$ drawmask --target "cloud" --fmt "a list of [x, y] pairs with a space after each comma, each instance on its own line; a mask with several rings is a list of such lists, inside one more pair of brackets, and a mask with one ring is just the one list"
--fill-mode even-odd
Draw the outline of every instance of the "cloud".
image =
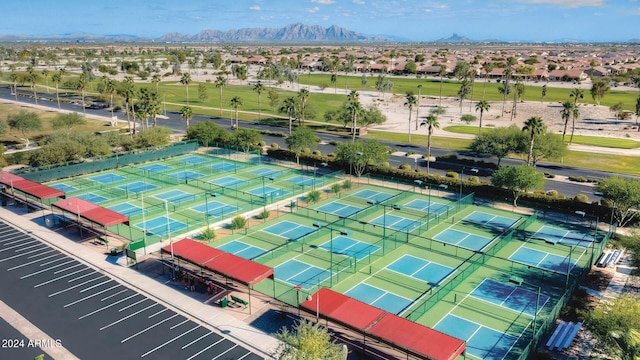
[[313, 13], [314, 13], [320, 10], [320, 8], [316, 6], [316, 7], [311, 8], [307, 9], [308, 12]]
[[316, 3], [324, 5], [330, 5], [334, 3], [334, 0], [311, 0], [312, 3]]
[[425, 10], [424, 8], [424, 12], [428, 13], [432, 12], [432, 10], [428, 8], [426, 8]]
[[364, 5], [365, 3], [365, 1], [361, 0], [353, 0], [353, 3], [359, 5]]
[[542, 4], [549, 4], [572, 8], [579, 7], [596, 7], [604, 5], [605, 0], [519, 0], [517, 1], [525, 3]]
[[631, 14], [634, 15], [640, 15], [640, 7], [638, 8], [637, 8], [631, 11]]
[[249, 8], [250, 10], [259, 11], [261, 10], [261, 7], [256, 5], [252, 6]]

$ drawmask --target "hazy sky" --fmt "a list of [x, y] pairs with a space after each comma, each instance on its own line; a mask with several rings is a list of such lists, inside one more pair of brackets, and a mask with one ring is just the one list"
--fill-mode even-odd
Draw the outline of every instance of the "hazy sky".
[[623, 41], [640, 37], [640, 0], [448, 0], [432, 1], [410, 0], [167, 0], [110, 0], [106, 1], [82, 0], [22, 0], [18, 1], [0, 0], [1, 13], [0, 34], [42, 35], [81, 32], [96, 34], [126, 34], [150, 37], [157, 37], [169, 32], [193, 34], [205, 29], [227, 30], [249, 27], [282, 27], [288, 24], [300, 22], [310, 25], [337, 25], [369, 35], [393, 35], [409, 40], [428, 41], [450, 36], [454, 32], [475, 40], [496, 39], [511, 41], [552, 41], [567, 40], [590, 41]]

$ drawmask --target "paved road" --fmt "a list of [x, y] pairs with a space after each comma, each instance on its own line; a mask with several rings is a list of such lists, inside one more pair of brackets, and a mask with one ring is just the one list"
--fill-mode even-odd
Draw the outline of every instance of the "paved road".
[[[101, 360], [142, 358], [155, 359], [263, 359], [261, 357], [226, 337], [203, 326], [108, 276], [16, 229], [0, 220], [0, 290], [0, 299], [52, 338], [60, 340], [60, 344], [80, 359], [96, 359]], [[15, 330], [0, 323], [0, 339], [20, 338]], [[20, 356], [6, 356], [0, 348], [0, 357], [4, 359], [33, 358], [31, 349], [15, 350]]]

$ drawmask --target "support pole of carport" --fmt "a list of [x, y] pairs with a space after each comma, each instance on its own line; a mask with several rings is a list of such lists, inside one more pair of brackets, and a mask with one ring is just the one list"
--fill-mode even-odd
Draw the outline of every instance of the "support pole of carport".
[[251, 285], [249, 282], [248, 287], [248, 303], [249, 313], [251, 316], [252, 311], [251, 306]]

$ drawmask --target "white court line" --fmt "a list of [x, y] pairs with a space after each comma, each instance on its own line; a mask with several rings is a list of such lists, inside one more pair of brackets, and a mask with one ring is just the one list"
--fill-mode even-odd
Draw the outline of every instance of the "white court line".
[[[35, 249], [28, 252], [23, 253], [15, 255], [8, 257], [9, 258], [0, 259], [0, 263], [24, 256], [31, 253], [36, 252], [41, 250], [40, 247], [39, 249]], [[52, 249], [52, 250], [46, 252], [56, 251]], [[26, 258], [31, 258], [29, 257], [28, 257]]]
[[226, 339], [224, 337], [222, 338], [216, 342], [203, 349], [187, 359], [185, 360], [191, 360], [197, 356], [211, 348]]
[[138, 311], [118, 320], [107, 325], [99, 329], [101, 331], [119, 323], [132, 317], [151, 308], [158, 305], [157, 303], [154, 303], [149, 306]]
[[[7, 271], [11, 271], [22, 267], [31, 265], [47, 259], [58, 255], [63, 255], [61, 254], [54, 254], [43, 258], [18, 265], [7, 269]], [[64, 257], [61, 258], [56, 260], [54, 260], [54, 262], [57, 261], [64, 259]], [[47, 265], [47, 263], [44, 264], [42, 264], [39, 266]], [[48, 263], [52, 263], [50, 262], [52, 261], [48, 262]]]
[[197, 324], [195, 327], [175, 337], [156, 347], [141, 355], [141, 357], [144, 357], [148, 355], [176, 340], [182, 337], [199, 328], [201, 327]]
[[150, 299], [148, 299], [146, 297], [142, 299], [125, 307], [118, 310], [118, 312], [121, 312], [125, 310], [143, 302]]
[[99, 308], [98, 309], [86, 314], [79, 317], [78, 319], [81, 320], [87, 317], [109, 308], [129, 299], [138, 295], [139, 294], [134, 294], [129, 296], [115, 302], [103, 307]]
[[48, 297], [52, 297], [60, 294], [73, 289], [79, 287], [83, 285], [97, 280], [101, 278], [102, 277], [98, 277], [93, 279], [92, 279], [65, 289], [63, 290], [58, 291], [48, 295]]
[[209, 332], [205, 334], [189, 343], [181, 347], [182, 350], [204, 338], [211, 334], [211, 332]]
[[122, 285], [117, 285], [110, 288], [105, 289], [97, 293], [95, 293], [91, 295], [84, 298], [82, 298], [71, 303], [69, 303], [63, 306], [65, 308], [74, 305], [83, 301], [91, 298], [95, 296], [99, 295], [103, 293], [111, 290], [120, 286]]
[[39, 274], [53, 269], [58, 267], [63, 266], [70, 263], [74, 262], [76, 260], [70, 259], [68, 259], [68, 261], [64, 263], [62, 263], [46, 269], [43, 269], [39, 271], [20, 277], [20, 279], [25, 279], [29, 277], [34, 276]]
[[165, 322], [170, 320], [178, 316], [178, 314], [174, 314], [173, 316], [167, 318], [136, 333], [122, 340], [121, 339], [121, 343], [124, 343], [129, 340], [141, 334], [158, 326]]
[[74, 275], [78, 273], [90, 269], [84, 268], [74, 272], [55, 278], [51, 279], [33, 286], [35, 287], [33, 288], [37, 288], [51, 283], [70, 276]]
[[239, 345], [234, 343], [234, 346], [231, 347], [225, 351], [221, 353], [217, 356], [212, 359], [213, 360], [220, 358], [222, 356], [233, 349]]

